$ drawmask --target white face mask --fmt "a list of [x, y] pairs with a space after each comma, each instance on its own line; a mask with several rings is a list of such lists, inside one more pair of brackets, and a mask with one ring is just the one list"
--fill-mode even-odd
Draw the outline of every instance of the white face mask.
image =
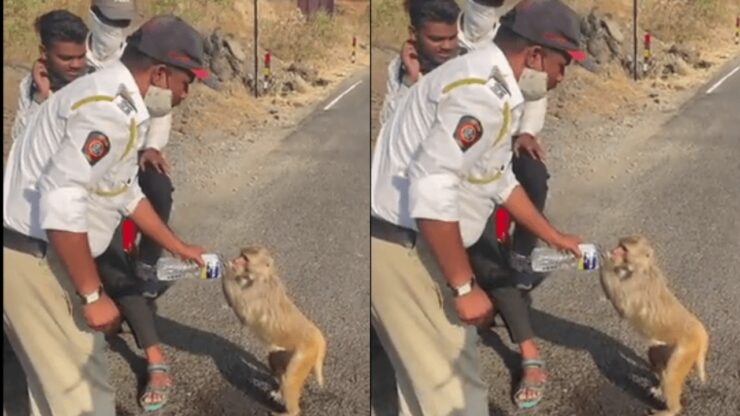
[[526, 67], [523, 70], [518, 83], [523, 96], [526, 101], [537, 101], [545, 97], [548, 92], [548, 76], [546, 72], [537, 71]]
[[91, 45], [92, 52], [96, 59], [103, 61], [107, 59], [120, 50], [121, 46], [125, 39], [124, 29], [107, 25], [98, 18], [92, 10], [88, 10], [92, 20], [91, 36], [92, 40]]
[[144, 95], [143, 100], [151, 117], [162, 117], [170, 113], [172, 109], [172, 90], [162, 88], [152, 85], [150, 85], [145, 96]]

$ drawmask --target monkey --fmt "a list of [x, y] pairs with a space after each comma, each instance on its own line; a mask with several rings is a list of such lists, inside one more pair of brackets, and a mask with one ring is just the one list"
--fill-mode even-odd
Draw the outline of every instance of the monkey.
[[223, 277], [222, 286], [227, 303], [242, 323], [249, 331], [269, 347], [268, 363], [272, 374], [279, 382], [279, 392], [270, 392], [274, 399], [283, 399], [286, 412], [279, 415], [297, 416], [300, 412], [299, 403], [302, 391], [308, 376], [312, 369], [319, 387], [324, 385], [323, 366], [327, 346], [324, 336], [317, 326], [302, 313], [287, 295], [286, 290], [276, 271], [274, 259], [268, 250], [261, 246], [253, 245], [240, 250], [240, 254], [228, 262], [227, 270]]
[[664, 400], [667, 409], [651, 413], [657, 416], [676, 416], [682, 409], [680, 400], [685, 380], [694, 366], [702, 383], [706, 381], [705, 363], [709, 345], [709, 336], [704, 326], [695, 315], [685, 308], [669, 288], [668, 281], [658, 266], [651, 243], [644, 236], [634, 235], [619, 239], [618, 245], [608, 253], [602, 253], [602, 266], [600, 270], [600, 280], [603, 291], [621, 318], [627, 320], [636, 331], [649, 342], [648, 359], [651, 369], [659, 379], [659, 385], [651, 388], [650, 392], [655, 398]]

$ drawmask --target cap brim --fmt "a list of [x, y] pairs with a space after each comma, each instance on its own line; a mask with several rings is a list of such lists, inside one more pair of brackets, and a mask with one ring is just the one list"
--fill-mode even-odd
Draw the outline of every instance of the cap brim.
[[583, 68], [591, 72], [597, 72], [599, 69], [599, 67], [595, 60], [592, 59], [585, 51], [581, 50], [569, 50], [567, 52], [570, 57]]
[[190, 72], [192, 72], [196, 79], [197, 79], [207, 86], [213, 89], [220, 89], [220, 83], [217, 78], [212, 75], [208, 70], [201, 68], [189, 68]]

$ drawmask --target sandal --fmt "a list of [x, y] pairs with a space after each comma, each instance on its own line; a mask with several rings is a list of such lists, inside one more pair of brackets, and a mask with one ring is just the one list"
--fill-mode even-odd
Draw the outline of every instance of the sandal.
[[[168, 401], [168, 394], [171, 388], [171, 384], [154, 386], [148, 381], [144, 392], [140, 398], [139, 402], [145, 412], [152, 412], [160, 410]], [[146, 367], [149, 374], [158, 372], [167, 374], [169, 371], [169, 366], [165, 364], [153, 364]], [[153, 402], [147, 402], [145, 399], [153, 395], [156, 395], [160, 397], [159, 401]]]
[[[529, 409], [537, 406], [543, 397], [543, 392], [547, 383], [547, 380], [530, 381], [523, 375], [518, 388], [513, 397], [515, 402], [520, 409]], [[531, 368], [544, 369], [544, 361], [537, 359], [522, 360], [522, 368], [524, 369]], [[522, 399], [521, 397], [525, 396], [527, 392], [534, 392], [534, 397], [528, 400]]]

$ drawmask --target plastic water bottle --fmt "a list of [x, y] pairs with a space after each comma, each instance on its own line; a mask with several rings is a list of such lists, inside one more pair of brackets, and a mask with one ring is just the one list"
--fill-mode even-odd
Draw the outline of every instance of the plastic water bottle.
[[212, 280], [219, 279], [223, 276], [224, 270], [224, 262], [220, 256], [216, 254], [203, 254], [202, 257], [205, 267], [199, 267], [195, 262], [181, 260], [174, 257], [161, 257], [158, 261], [156, 267], [157, 279], [161, 281], [170, 281], [184, 279], [188, 278], [206, 280]]
[[579, 248], [582, 254], [581, 258], [577, 258], [570, 253], [547, 247], [538, 247], [534, 249], [531, 255], [531, 269], [535, 272], [548, 272], [567, 269], [585, 271], [593, 271], [599, 269], [599, 250], [597, 246], [593, 244], [580, 244]]

